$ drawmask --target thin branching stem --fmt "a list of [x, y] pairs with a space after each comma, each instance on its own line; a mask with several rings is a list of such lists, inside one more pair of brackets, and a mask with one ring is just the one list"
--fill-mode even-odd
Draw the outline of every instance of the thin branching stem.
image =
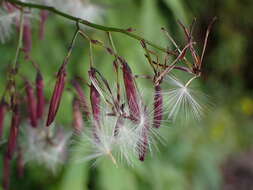
[[13, 69], [16, 70], [18, 69], [18, 59], [20, 52], [21, 49], [23, 44], [22, 42], [23, 37], [24, 21], [24, 13], [23, 9], [21, 9], [20, 14], [20, 18], [19, 33], [18, 43], [14, 59], [13, 64]]
[[79, 28], [77, 28], [73, 37], [70, 44], [67, 55], [64, 60], [64, 63], [62, 64], [66, 65], [67, 64], [70, 57], [72, 53], [76, 39], [78, 36], [79, 32]]
[[109, 27], [93, 23], [83, 19], [76, 17], [73, 16], [58, 10], [53, 7], [49, 6], [42, 5], [38, 4], [23, 2], [16, 0], [5, 0], [8, 2], [18, 5], [22, 7], [34, 8], [35, 9], [45, 10], [49, 11], [73, 21], [78, 22], [81, 24], [88, 26], [95, 29], [107, 32], [115, 32], [124, 34], [130, 37], [139, 41], [143, 40], [149, 45], [159, 50], [169, 54], [172, 52], [167, 49], [153, 43], [154, 42], [149, 41], [138, 35], [128, 31], [127, 29], [122, 29], [113, 27]]

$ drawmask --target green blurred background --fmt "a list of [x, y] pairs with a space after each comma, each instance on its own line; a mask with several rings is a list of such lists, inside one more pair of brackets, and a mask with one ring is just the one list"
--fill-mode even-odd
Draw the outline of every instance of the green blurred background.
[[[143, 0], [99, 0], [95, 2], [104, 10], [97, 22], [104, 25], [125, 28], [131, 27], [146, 38], [162, 46], [172, 46], [161, 31], [161, 27], [167, 28], [175, 39], [182, 44], [184, 37], [183, 33], [177, 23], [177, 18], [186, 24], [190, 24], [194, 18], [197, 18], [195, 33], [196, 42], [203, 42], [206, 29], [212, 18], [217, 15], [218, 19], [212, 30], [204, 60], [203, 76], [199, 81], [200, 90], [204, 91], [210, 98], [212, 109], [200, 123], [188, 124], [184, 126], [171, 124], [162, 131], [167, 142], [163, 145], [159, 145], [160, 152], [155, 152], [143, 163], [139, 163], [135, 167], [123, 166], [116, 168], [108, 159], [99, 163], [96, 168], [92, 168], [90, 162], [79, 164], [69, 161], [56, 176], [39, 166], [33, 165], [26, 166], [24, 178], [18, 178], [14, 166], [11, 181], [11, 189], [62, 190], [81, 190], [90, 189], [113, 190], [135, 190], [139, 189], [170, 190], [184, 190], [225, 189], [222, 167], [228, 158], [237, 156], [252, 149], [253, 91], [253, 59], [252, 55], [253, 43], [253, 0], [247, 0]], [[38, 40], [38, 21], [33, 20], [33, 41], [32, 58], [39, 64], [46, 82], [46, 93], [48, 100], [52, 92], [56, 74], [66, 54], [68, 45], [75, 30], [75, 25], [51, 13], [46, 25], [45, 41]], [[120, 55], [125, 57], [136, 74], [144, 74], [152, 71], [146, 62], [139, 42], [121, 34], [113, 34], [114, 41]], [[87, 78], [88, 62], [88, 52], [89, 44], [79, 37], [68, 67], [68, 80], [77, 75]], [[2, 91], [6, 82], [6, 70], [8, 65], [13, 59], [17, 42], [17, 35], [14, 35], [8, 43], [0, 45], [0, 90]], [[111, 79], [113, 71], [111, 65], [113, 58], [106, 54], [103, 49], [98, 47], [94, 50], [95, 60], [95, 65], [107, 78]], [[73, 95], [71, 91], [66, 91], [57, 118], [58, 122], [71, 128], [72, 114], [71, 104]], [[22, 74], [32, 79], [36, 76], [31, 63], [21, 58], [20, 65]], [[88, 34], [96, 39], [105, 40], [106, 36], [104, 32], [87, 29]]]

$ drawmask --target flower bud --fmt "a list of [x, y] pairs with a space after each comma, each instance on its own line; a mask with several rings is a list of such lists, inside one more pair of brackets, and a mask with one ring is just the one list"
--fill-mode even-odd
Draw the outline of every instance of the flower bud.
[[162, 90], [160, 84], [155, 86], [154, 103], [154, 114], [153, 123], [153, 127], [158, 128], [162, 125], [161, 124], [163, 116], [163, 103]]
[[20, 118], [20, 114], [18, 109], [18, 105], [15, 105], [14, 107], [11, 123], [10, 131], [8, 140], [7, 153], [8, 158], [11, 160], [13, 157], [14, 152], [15, 152], [17, 140], [19, 130]]
[[37, 126], [37, 122], [36, 105], [36, 100], [34, 94], [33, 89], [31, 85], [27, 80], [25, 83], [25, 86], [27, 97], [28, 110], [29, 112], [30, 123], [32, 127], [36, 127]]
[[65, 84], [66, 76], [66, 72], [65, 65], [63, 65], [60, 69], [57, 75], [57, 79], [54, 90], [52, 97], [51, 96], [49, 111], [46, 126], [49, 126], [54, 120], [59, 107], [60, 103], [64, 88]]
[[36, 87], [37, 103], [37, 119], [41, 119], [43, 115], [45, 106], [45, 102], [44, 91], [43, 93], [44, 89], [44, 83], [43, 78], [40, 72], [37, 72], [36, 81]]

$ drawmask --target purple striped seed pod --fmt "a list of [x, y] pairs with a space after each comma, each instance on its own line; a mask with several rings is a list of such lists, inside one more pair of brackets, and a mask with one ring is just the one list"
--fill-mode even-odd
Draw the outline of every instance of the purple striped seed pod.
[[16, 147], [18, 134], [19, 130], [20, 118], [20, 113], [18, 109], [18, 105], [15, 105], [14, 108], [11, 123], [10, 131], [8, 141], [7, 151], [7, 155], [10, 161], [13, 157], [13, 155], [15, 151]]
[[26, 57], [29, 57], [29, 53], [31, 52], [32, 46], [32, 35], [31, 24], [29, 19], [26, 19], [25, 22], [23, 30], [23, 40], [24, 44], [23, 49], [25, 53]]
[[3, 160], [3, 177], [2, 181], [3, 179], [2, 183], [3, 187], [4, 190], [8, 190], [9, 189], [10, 179], [10, 158], [9, 160], [8, 155], [5, 154]]
[[19, 178], [24, 177], [24, 164], [25, 166], [24, 159], [22, 150], [19, 146], [18, 151], [17, 164], [18, 176], [21, 177]]
[[79, 98], [74, 97], [73, 102], [73, 123], [74, 131], [78, 134], [79, 134], [83, 131], [84, 127], [84, 123], [81, 110], [80, 109], [80, 103], [78, 99]]
[[49, 13], [47, 12], [49, 11], [43, 10], [40, 12], [40, 21], [39, 32], [39, 36], [40, 40], [43, 40], [44, 39], [45, 29], [45, 24], [48, 18]]
[[137, 148], [139, 155], [139, 159], [140, 161], [144, 161], [146, 157], [148, 151], [149, 143], [149, 136], [150, 124], [147, 117], [147, 111], [145, 107], [144, 113], [145, 115], [144, 122], [141, 127], [142, 127], [141, 130], [140, 138], [137, 144]]
[[130, 114], [133, 118], [138, 121], [140, 117], [140, 109], [141, 111], [140, 105], [140, 101], [139, 99], [137, 90], [135, 82], [134, 77], [130, 68], [126, 62], [124, 60], [122, 63], [123, 77], [126, 93], [128, 103]]
[[87, 99], [81, 86], [78, 82], [77, 80], [73, 80], [72, 83], [78, 95], [78, 99], [83, 112], [84, 112], [87, 118], [88, 118], [90, 114], [90, 110], [89, 108]]
[[[100, 101], [101, 101], [99, 92], [98, 92], [93, 83], [91, 83], [90, 88], [90, 98], [92, 110], [94, 121], [95, 119], [95, 123], [99, 125], [100, 117]], [[96, 72], [92, 67], [91, 70], [89, 72], [89, 76], [91, 80], [91, 81], [95, 79], [96, 81], [96, 77], [95, 72]]]
[[37, 104], [37, 111], [36, 116], [37, 114], [37, 119], [41, 119], [43, 117], [45, 106], [44, 88], [44, 81], [42, 76], [40, 72], [38, 70], [36, 78], [36, 88]]
[[146, 157], [148, 149], [149, 143], [148, 144], [149, 139], [148, 141], [149, 129], [149, 125], [146, 123], [141, 132], [141, 137], [138, 143], [139, 159], [140, 161], [144, 161]]
[[3, 133], [4, 121], [7, 108], [7, 105], [3, 99], [0, 103], [0, 140], [1, 140]]
[[31, 126], [35, 128], [36, 126], [37, 128], [37, 114], [36, 110], [37, 112], [36, 105], [36, 99], [34, 95], [33, 89], [31, 85], [28, 81], [25, 82], [25, 86], [27, 97], [27, 101], [29, 114], [30, 122]]
[[54, 89], [53, 94], [50, 101], [50, 105], [47, 119], [46, 126], [50, 126], [50, 125], [54, 120], [60, 104], [61, 99], [65, 85], [66, 77], [66, 69], [64, 64], [60, 69], [57, 75], [57, 80]]
[[[93, 135], [95, 139], [96, 142], [100, 142], [100, 139], [98, 133], [100, 129], [100, 119], [101, 121], [100, 115], [101, 109], [100, 111], [100, 106], [101, 98], [99, 93], [93, 83], [91, 82], [90, 87], [90, 97], [92, 112], [94, 121], [92, 131], [93, 131]], [[96, 76], [95, 72], [96, 73], [95, 69], [91, 68], [89, 72], [89, 76], [91, 81], [95, 81], [97, 80]]]
[[161, 84], [159, 84], [155, 86], [154, 103], [154, 114], [153, 123], [153, 127], [158, 128], [161, 126], [162, 118], [163, 120], [163, 102], [162, 89], [160, 85]]

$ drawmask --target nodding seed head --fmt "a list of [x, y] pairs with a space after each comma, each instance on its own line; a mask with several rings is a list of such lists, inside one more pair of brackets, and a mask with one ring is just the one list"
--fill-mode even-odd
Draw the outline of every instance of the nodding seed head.
[[160, 84], [155, 86], [154, 103], [154, 114], [153, 123], [153, 127], [158, 128], [162, 125], [161, 124], [163, 117], [163, 102], [162, 89], [160, 85]]
[[44, 113], [45, 105], [44, 88], [44, 81], [42, 76], [40, 72], [37, 72], [36, 81], [36, 87], [37, 103], [37, 119], [41, 119]]
[[62, 95], [64, 90], [66, 78], [66, 69], [64, 64], [60, 69], [57, 75], [57, 80], [55, 85], [53, 94], [50, 101], [50, 104], [48, 116], [46, 126], [49, 126], [54, 120], [59, 107]]
[[34, 94], [33, 89], [31, 85], [28, 81], [25, 82], [25, 86], [27, 97], [28, 111], [29, 113], [30, 123], [32, 127], [36, 127], [37, 125], [37, 117], [36, 100]]

